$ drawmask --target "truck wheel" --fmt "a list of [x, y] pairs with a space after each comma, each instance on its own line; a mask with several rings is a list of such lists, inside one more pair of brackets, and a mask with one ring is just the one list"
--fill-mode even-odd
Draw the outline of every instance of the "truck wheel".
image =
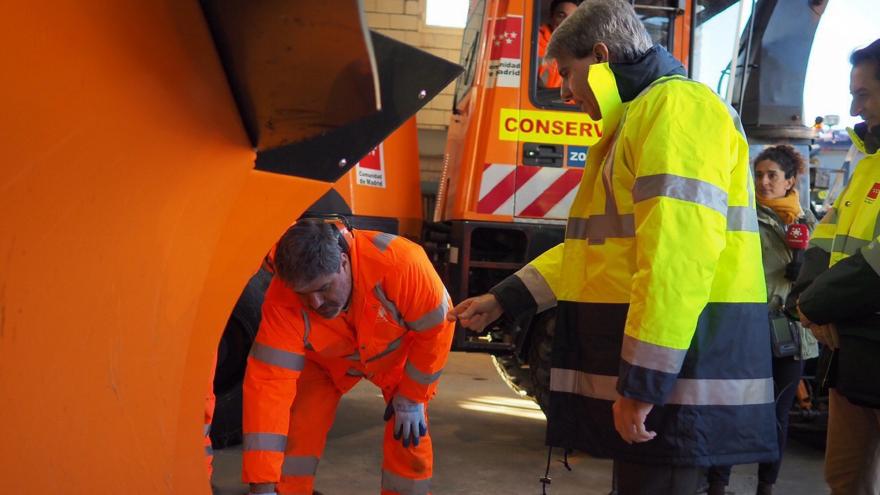
[[528, 360], [529, 370], [533, 387], [534, 398], [546, 415], [549, 409], [551, 361], [553, 336], [555, 332], [556, 312], [555, 308], [539, 314], [533, 319], [530, 328], [530, 343]]

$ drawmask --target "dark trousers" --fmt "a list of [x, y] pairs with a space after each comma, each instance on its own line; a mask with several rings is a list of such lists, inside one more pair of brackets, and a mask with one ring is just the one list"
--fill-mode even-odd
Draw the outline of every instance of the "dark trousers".
[[703, 477], [703, 468], [691, 466], [654, 465], [615, 461], [614, 465], [617, 490], [617, 495], [691, 495], [695, 494]]
[[[793, 405], [797, 389], [803, 370], [803, 360], [796, 360], [792, 357], [778, 358], [774, 357], [772, 362], [773, 370], [778, 442], [780, 456], [776, 462], [759, 464], [758, 479], [760, 483], [771, 484], [776, 483], [781, 466], [783, 454], [786, 442], [789, 418], [789, 412]], [[714, 466], [708, 470], [708, 479], [711, 484], [720, 482], [727, 486], [730, 478], [731, 466]]]

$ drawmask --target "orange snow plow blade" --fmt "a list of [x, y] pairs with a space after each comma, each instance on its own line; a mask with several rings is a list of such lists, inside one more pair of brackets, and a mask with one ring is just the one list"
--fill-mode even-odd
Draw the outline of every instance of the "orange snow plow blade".
[[[0, 477], [9, 493], [209, 493], [201, 426], [207, 385], [217, 341], [238, 294], [270, 245], [304, 209], [329, 189], [333, 183], [254, 171], [255, 155], [199, 2], [192, 1], [91, 2], [64, 0], [46, 3], [6, 5], [0, 24], [3, 108], [0, 124], [4, 157], [0, 175], [0, 405]], [[345, 4], [358, 13], [356, 0]]]

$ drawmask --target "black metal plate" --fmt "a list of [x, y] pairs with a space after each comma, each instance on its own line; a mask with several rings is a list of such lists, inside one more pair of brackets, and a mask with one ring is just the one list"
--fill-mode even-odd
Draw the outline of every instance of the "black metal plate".
[[372, 43], [377, 64], [381, 91], [381, 111], [309, 139], [274, 149], [258, 151], [256, 169], [331, 182], [336, 181], [358, 161], [413, 115], [463, 71], [460, 66], [372, 31]]

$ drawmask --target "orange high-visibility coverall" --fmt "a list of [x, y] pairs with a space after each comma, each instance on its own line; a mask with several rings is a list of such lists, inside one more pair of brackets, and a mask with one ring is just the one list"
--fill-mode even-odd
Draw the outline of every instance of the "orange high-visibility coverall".
[[[243, 481], [247, 483], [276, 483], [279, 495], [311, 494], [315, 472], [341, 396], [364, 377], [380, 387], [387, 403], [397, 393], [414, 402], [427, 403], [436, 392], [437, 383], [448, 356], [455, 325], [444, 318], [452, 302], [422, 248], [406, 239], [383, 233], [360, 230], [354, 231], [350, 251], [353, 285], [349, 309], [334, 319], [325, 319], [309, 309], [278, 277], [273, 278], [265, 297], [260, 327], [249, 358], [244, 385], [243, 426], [244, 437]], [[422, 438], [418, 446], [403, 447], [400, 440], [393, 439], [393, 419], [385, 427], [382, 474], [382, 494], [428, 494], [432, 470], [432, 446], [429, 435]]]
[[546, 52], [552, 33], [550, 25], [546, 24], [542, 24], [539, 29], [538, 40], [539, 74], [539, 78], [544, 88], [559, 88], [562, 83], [562, 79], [559, 73], [556, 63], [552, 61], [545, 61], [544, 59]]

